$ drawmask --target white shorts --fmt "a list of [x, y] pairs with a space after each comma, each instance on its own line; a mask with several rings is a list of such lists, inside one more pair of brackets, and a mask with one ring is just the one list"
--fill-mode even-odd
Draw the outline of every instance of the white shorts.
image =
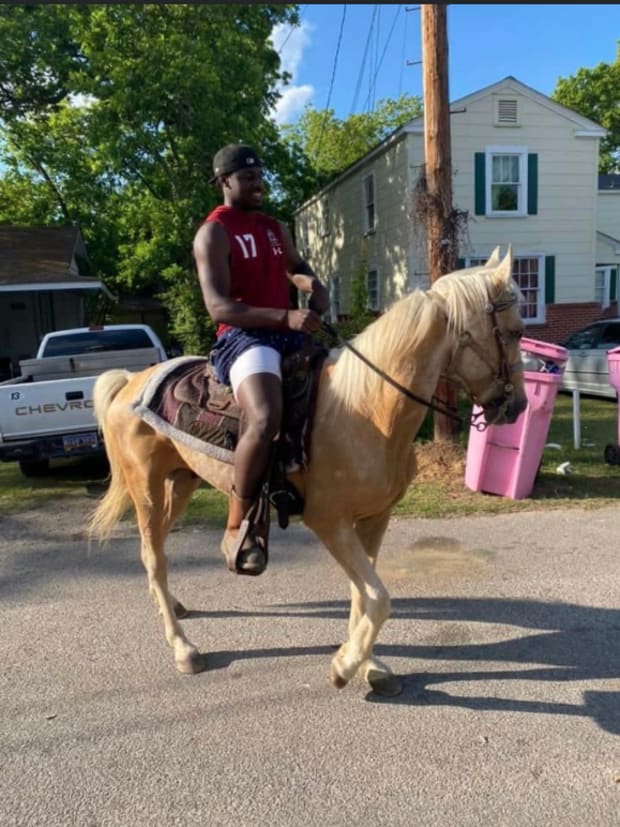
[[281, 380], [281, 354], [273, 348], [268, 346], [258, 346], [251, 348], [240, 355], [234, 362], [230, 368], [229, 374], [231, 387], [236, 398], [238, 388], [243, 380], [249, 376], [262, 373], [269, 373], [275, 375]]

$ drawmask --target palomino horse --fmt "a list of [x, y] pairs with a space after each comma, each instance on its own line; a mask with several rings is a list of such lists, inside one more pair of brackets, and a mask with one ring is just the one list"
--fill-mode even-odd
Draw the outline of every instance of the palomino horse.
[[[399, 681], [385, 664], [373, 657], [373, 644], [390, 611], [390, 598], [374, 566], [393, 506], [402, 498], [416, 471], [412, 442], [426, 414], [427, 406], [406, 396], [351, 351], [343, 348], [335, 359], [328, 359], [321, 373], [308, 468], [289, 477], [305, 499], [304, 522], [323, 543], [349, 576], [352, 595], [347, 639], [332, 658], [331, 681], [341, 688], [359, 671], [375, 691], [393, 695], [400, 691]], [[431, 400], [440, 376], [457, 381], [483, 410], [487, 424], [512, 423], [526, 407], [519, 344], [523, 329], [518, 307], [519, 289], [512, 279], [512, 252], [500, 262], [497, 249], [485, 265], [442, 276], [427, 292], [415, 291], [401, 299], [356, 337], [353, 345], [363, 358], [422, 400]], [[109, 370], [96, 380], [94, 395], [96, 418], [103, 433], [111, 470], [110, 486], [90, 520], [90, 534], [104, 540], [133, 501], [141, 539], [141, 557], [148, 576], [149, 587], [158, 604], [177, 668], [182, 672], [199, 672], [207, 666], [204, 658], [186, 636], [178, 619], [187, 612], [168, 589], [164, 543], [174, 521], [182, 514], [201, 479], [229, 494], [233, 467], [157, 433], [130, 409], [156, 366], [136, 374], [123, 370]]]

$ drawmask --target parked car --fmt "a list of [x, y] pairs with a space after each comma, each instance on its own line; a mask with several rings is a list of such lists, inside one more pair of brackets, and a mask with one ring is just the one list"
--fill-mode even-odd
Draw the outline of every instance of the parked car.
[[560, 390], [579, 390], [580, 393], [616, 399], [616, 389], [610, 385], [607, 357], [607, 351], [620, 346], [620, 316], [597, 321], [574, 333], [561, 343], [570, 353], [566, 364]]
[[22, 473], [27, 477], [42, 476], [47, 472], [50, 459], [101, 454], [104, 448], [93, 412], [93, 389], [97, 376], [109, 369], [118, 368], [139, 371], [166, 360], [167, 356], [161, 341], [149, 326], [140, 324], [123, 324], [71, 329], [51, 332], [45, 335], [34, 358], [20, 361], [21, 375], [0, 383], [0, 461], [18, 461]]

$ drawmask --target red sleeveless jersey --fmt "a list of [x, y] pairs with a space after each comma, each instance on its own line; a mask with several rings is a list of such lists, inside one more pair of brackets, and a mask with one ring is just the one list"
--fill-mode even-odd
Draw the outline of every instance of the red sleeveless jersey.
[[[232, 299], [256, 307], [290, 309], [289, 284], [283, 242], [279, 223], [271, 217], [259, 212], [248, 212], [221, 204], [206, 217], [205, 222], [218, 222], [226, 229], [230, 242], [230, 295]], [[230, 325], [220, 324], [217, 331], [218, 336], [230, 329]]]

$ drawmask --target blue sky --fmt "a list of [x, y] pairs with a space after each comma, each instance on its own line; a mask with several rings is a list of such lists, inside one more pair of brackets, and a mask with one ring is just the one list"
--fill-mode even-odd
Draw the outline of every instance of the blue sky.
[[[301, 4], [301, 26], [293, 30], [288, 25], [273, 31], [273, 40], [285, 67], [293, 76], [278, 106], [275, 118], [281, 123], [295, 122], [307, 102], [318, 109], [333, 108], [340, 119], [356, 112], [370, 111], [381, 98], [410, 94], [422, 96], [422, 71], [420, 65], [405, 65], [421, 59], [420, 14], [412, 4], [347, 4], [337, 62], [335, 60], [343, 15], [343, 4]], [[449, 71], [450, 100], [455, 100], [510, 75], [541, 92], [550, 96], [559, 77], [573, 76], [581, 67], [592, 68], [601, 62], [610, 63], [615, 60], [620, 33], [620, 5], [573, 5], [519, 4], [487, 5], [451, 4], [448, 8]]]

